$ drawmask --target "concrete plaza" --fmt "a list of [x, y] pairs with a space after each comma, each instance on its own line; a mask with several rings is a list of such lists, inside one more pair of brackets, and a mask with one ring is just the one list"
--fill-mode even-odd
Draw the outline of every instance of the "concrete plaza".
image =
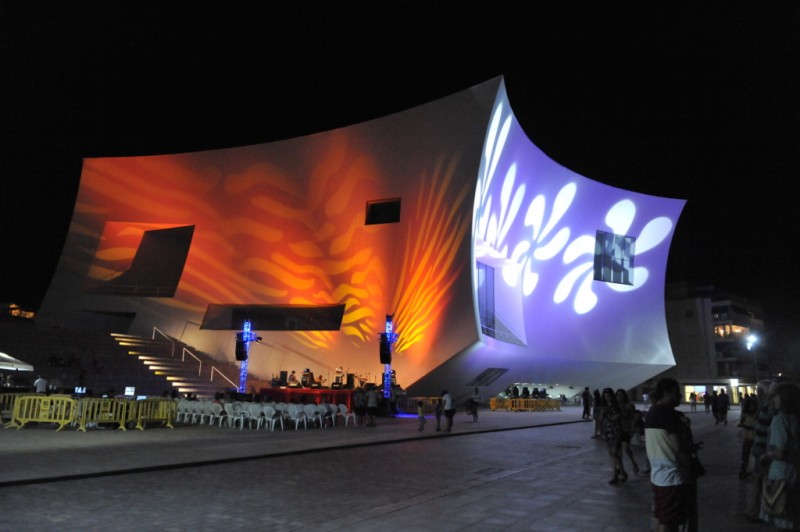
[[[626, 457], [629, 480], [617, 488], [606, 483], [611, 476], [605, 444], [591, 438], [592, 423], [581, 421], [581, 407], [566, 406], [559, 412], [515, 413], [483, 410], [477, 424], [458, 412], [453, 433], [435, 432], [432, 418], [421, 433], [415, 418], [379, 418], [377, 428], [345, 426], [268, 432], [182, 424], [173, 429], [153, 427], [144, 431], [92, 430], [86, 433], [35, 425], [18, 430], [0, 430], [0, 530], [167, 530], [371, 530], [392, 531], [521, 530], [544, 531], [625, 531], [650, 529], [650, 486], [647, 478], [634, 475]], [[689, 413], [696, 440], [705, 442], [701, 457], [709, 472], [699, 481], [700, 531], [726, 531], [765, 528], [744, 521], [745, 494], [751, 483], [738, 480], [739, 453], [738, 410], [732, 410], [728, 426], [718, 425], [701, 408], [699, 413]], [[638, 460], [643, 464], [643, 446], [633, 447]]]

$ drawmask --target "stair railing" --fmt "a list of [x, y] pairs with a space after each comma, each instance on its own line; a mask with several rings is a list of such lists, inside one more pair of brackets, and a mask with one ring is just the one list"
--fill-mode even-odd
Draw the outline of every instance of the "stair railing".
[[221, 372], [215, 367], [211, 366], [211, 382], [213, 382], [214, 375], [215, 371], [221, 377], [233, 386], [233, 387], [238, 389], [238, 385]]
[[[157, 333], [169, 342], [171, 346], [171, 357], [174, 358], [175, 354], [175, 340], [156, 327], [153, 327], [152, 339], [155, 340]], [[185, 347], [182, 350], [181, 362], [185, 362], [187, 354], [196, 360], [198, 364], [198, 376], [201, 376], [202, 368], [202, 360]], [[213, 382], [214, 377], [214, 373], [216, 373], [235, 388], [239, 386], [221, 372], [214, 366], [211, 366], [210, 373], [210, 382]]]
[[156, 338], [156, 333], [158, 333], [166, 339], [170, 343], [171, 347], [171, 357], [174, 358], [175, 354], [175, 344], [172, 338], [167, 335], [156, 327], [154, 325], [153, 329], [152, 338], [154, 341]]

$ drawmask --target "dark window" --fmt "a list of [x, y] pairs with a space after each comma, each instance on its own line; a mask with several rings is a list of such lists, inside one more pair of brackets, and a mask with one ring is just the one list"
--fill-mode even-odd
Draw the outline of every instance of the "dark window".
[[401, 198], [386, 198], [388, 199], [373, 200], [367, 201], [366, 208], [365, 225], [371, 225], [392, 223], [396, 223], [400, 221], [401, 203]]
[[478, 277], [477, 284], [479, 314], [481, 327], [483, 334], [492, 337], [496, 337], [494, 285], [494, 268], [483, 263], [477, 262]]
[[633, 285], [633, 275], [635, 248], [635, 237], [619, 235], [602, 231], [597, 231], [596, 238], [594, 269], [594, 279], [606, 282], [629, 285]]

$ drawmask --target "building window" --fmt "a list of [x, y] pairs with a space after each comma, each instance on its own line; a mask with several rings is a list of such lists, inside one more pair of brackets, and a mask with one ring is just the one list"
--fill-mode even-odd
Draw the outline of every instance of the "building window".
[[594, 280], [627, 285], [633, 285], [633, 276], [635, 245], [635, 237], [619, 235], [602, 231], [597, 231], [596, 238], [594, 268]]
[[485, 264], [477, 262], [478, 284], [478, 304], [480, 320], [482, 331], [486, 336], [496, 337], [495, 330], [495, 305], [494, 282], [494, 268]]

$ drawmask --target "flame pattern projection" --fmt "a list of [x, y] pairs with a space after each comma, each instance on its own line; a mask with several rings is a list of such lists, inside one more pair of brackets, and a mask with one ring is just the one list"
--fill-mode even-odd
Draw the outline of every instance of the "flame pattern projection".
[[[331, 349], [342, 337], [354, 348], [372, 344], [384, 327], [384, 313], [393, 311], [401, 339], [395, 347], [398, 354], [419, 343], [430, 345], [447, 302], [448, 291], [465, 265], [454, 266], [456, 255], [470, 224], [461, 211], [471, 190], [468, 183], [457, 183], [458, 157], [442, 155], [436, 165], [423, 173], [404, 197], [404, 214], [414, 228], [404, 247], [387, 236], [393, 225], [364, 225], [365, 200], [383, 196], [376, 185], [381, 179], [380, 166], [342, 131], [327, 133], [313, 160], [291, 170], [269, 163], [263, 156], [238, 169], [241, 164], [219, 164], [220, 152], [114, 159], [92, 159], [85, 162], [76, 220], [73, 230], [93, 235], [100, 242], [96, 251], [85, 250], [91, 263], [87, 278], [106, 281], [122, 273], [130, 265], [145, 230], [192, 224], [196, 229], [175, 298], [153, 300], [156, 305], [202, 314], [208, 303], [245, 304], [346, 304], [341, 331], [293, 331], [295, 351]], [[386, 267], [387, 256], [402, 266], [395, 272]], [[98, 219], [110, 220], [97, 227]], [[453, 202], [453, 186], [459, 186]]]
[[[430, 191], [423, 190], [418, 198], [420, 218], [416, 239], [407, 239], [395, 306], [398, 310], [396, 319], [398, 331], [403, 331], [395, 345], [396, 352], [403, 353], [416, 344], [424, 341], [424, 335], [436, 336], [439, 322], [435, 317], [440, 314], [449, 299], [448, 294], [466, 264], [456, 262], [457, 253], [469, 227], [469, 221], [460, 214], [471, 188], [465, 184], [461, 186], [452, 202], [445, 202], [446, 193], [453, 185], [456, 168], [455, 160], [443, 168], [444, 163], [440, 161], [431, 180]], [[413, 358], [417, 361], [426, 350], [419, 350]]]

